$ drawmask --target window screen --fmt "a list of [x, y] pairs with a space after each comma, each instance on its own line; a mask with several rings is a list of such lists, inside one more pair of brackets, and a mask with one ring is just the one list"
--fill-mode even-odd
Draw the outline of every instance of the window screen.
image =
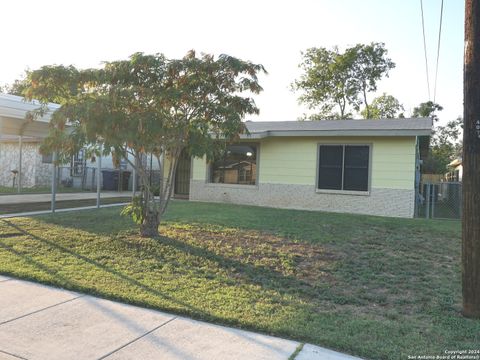
[[342, 190], [342, 174], [343, 152], [343, 146], [321, 146], [320, 154], [319, 159], [319, 177], [318, 175], [319, 183], [319, 188], [324, 189], [331, 189]]
[[360, 191], [368, 191], [369, 177], [369, 154], [370, 150], [369, 146], [363, 145], [321, 145], [319, 150], [318, 185], [318, 189], [337, 190]]

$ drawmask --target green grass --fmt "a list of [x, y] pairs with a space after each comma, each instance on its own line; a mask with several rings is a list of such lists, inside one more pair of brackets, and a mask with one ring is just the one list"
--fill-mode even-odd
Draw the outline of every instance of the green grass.
[[371, 359], [404, 359], [409, 355], [440, 355], [447, 349], [476, 349], [480, 343], [480, 322], [461, 317], [460, 254], [460, 223], [455, 221], [413, 220], [203, 203], [173, 202], [161, 226], [162, 237], [157, 239], [141, 239], [130, 219], [119, 217], [119, 208], [65, 213], [49, 216], [0, 220], [0, 273], [37, 281], [125, 302], [191, 316], [195, 318], [239, 327], [316, 344]]

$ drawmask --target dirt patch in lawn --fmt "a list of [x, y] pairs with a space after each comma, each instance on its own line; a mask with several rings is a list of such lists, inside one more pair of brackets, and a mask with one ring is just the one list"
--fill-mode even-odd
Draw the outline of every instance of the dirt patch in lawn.
[[295, 241], [268, 233], [264, 232], [248, 230], [217, 228], [208, 228], [192, 225], [175, 225], [162, 227], [162, 235], [202, 248], [229, 259], [267, 269], [296, 278], [306, 284], [314, 286], [327, 282], [331, 284], [336, 282], [332, 272], [340, 256], [327, 249], [325, 246]]

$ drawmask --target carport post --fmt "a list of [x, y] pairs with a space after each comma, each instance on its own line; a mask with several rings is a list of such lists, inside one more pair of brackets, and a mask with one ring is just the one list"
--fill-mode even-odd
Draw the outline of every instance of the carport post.
[[18, 166], [17, 183], [17, 192], [20, 193], [21, 191], [22, 170], [22, 162], [23, 142], [23, 138], [21, 134], [19, 137], [19, 162]]
[[56, 176], [57, 178], [57, 153], [53, 151], [52, 156], [52, 174], [51, 195], [51, 212], [55, 214], [56, 206], [56, 199], [57, 181]]
[[133, 167], [132, 174], [133, 178], [132, 179], [132, 200], [135, 196], [136, 192], [136, 171], [137, 161], [136, 156], [134, 160], [134, 164], [135, 166]]
[[97, 190], [96, 207], [99, 208], [100, 208], [100, 203], [101, 183], [101, 163], [102, 145], [100, 145], [99, 148], [99, 154], [97, 160]]

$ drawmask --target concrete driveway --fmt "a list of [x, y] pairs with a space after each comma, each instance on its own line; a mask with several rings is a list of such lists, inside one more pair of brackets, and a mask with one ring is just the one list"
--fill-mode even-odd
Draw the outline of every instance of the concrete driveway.
[[[61, 360], [104, 359], [116, 360], [133, 359], [207, 359], [211, 360], [244, 359], [254, 360], [259, 359], [288, 359], [299, 346], [298, 342], [211, 324], [161, 312], [118, 303], [64, 290], [0, 276], [0, 360], [37, 359]], [[296, 358], [298, 360], [312, 360], [316, 359], [335, 360], [359, 359], [329, 350], [307, 344]]]
[[[32, 193], [22, 193], [18, 194], [0, 195], [0, 204], [23, 204], [32, 203], [47, 202], [51, 201], [52, 195], [49, 193], [38, 194]], [[56, 193], [56, 201], [66, 201], [81, 200], [96, 199], [97, 195], [96, 192], [73, 192], [69, 193]], [[125, 192], [101, 191], [101, 199], [112, 198], [132, 197], [132, 192], [126, 191]]]

